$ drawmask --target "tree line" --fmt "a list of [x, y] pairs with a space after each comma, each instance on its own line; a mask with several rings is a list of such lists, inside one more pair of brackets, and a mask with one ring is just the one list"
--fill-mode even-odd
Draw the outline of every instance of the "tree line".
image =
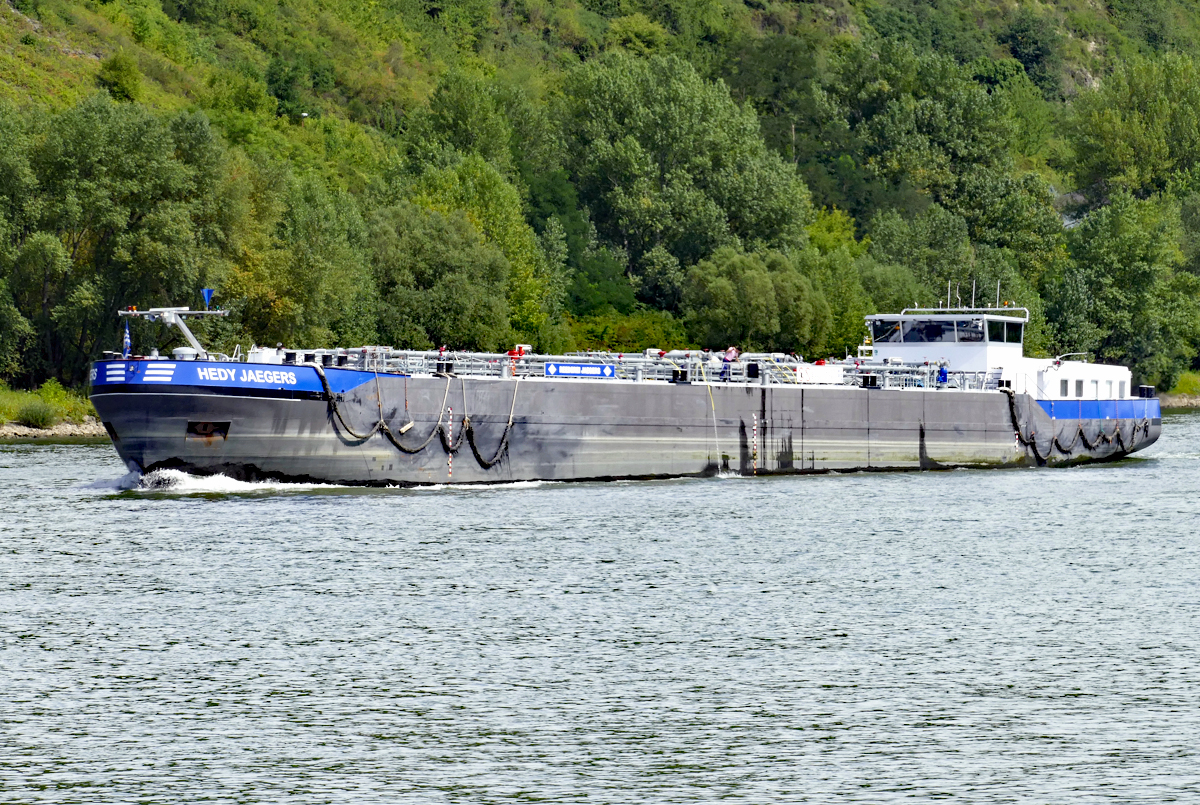
[[[691, 346], [842, 356], [862, 341], [864, 314], [927, 305], [1001, 301], [1031, 309], [1026, 351], [1043, 356], [1087, 350], [1099, 360], [1131, 364], [1139, 381], [1169, 386], [1200, 354], [1200, 102], [1196, 61], [1184, 53], [1129, 55], [1092, 87], [1063, 87], [1060, 43], [1039, 18], [1019, 14], [989, 47], [893, 6], [873, 21], [885, 34], [821, 38], [797, 29], [729, 39], [709, 49], [680, 47], [683, 36], [642, 13], [611, 18], [604, 46], [572, 57], [542, 81], [519, 80], [474, 58], [445, 66], [419, 100], [399, 106], [350, 98], [340, 118], [321, 103], [338, 85], [336, 63], [275, 57], [260, 71], [226, 72], [183, 111], [165, 111], [146, 101], [149, 80], [126, 50], [101, 64], [98, 90], [61, 109], [0, 104], [0, 377], [25, 386], [53, 378], [78, 385], [99, 351], [119, 344], [116, 308], [200, 304], [200, 289], [211, 286], [231, 316], [197, 325], [211, 346], [230, 352], [234, 345], [343, 346], [366, 344], [494, 350], [522, 341], [545, 351]], [[201, 4], [173, 7], [178, 26], [215, 25]], [[135, 334], [139, 348], [168, 347], [170, 333], [147, 328]]]

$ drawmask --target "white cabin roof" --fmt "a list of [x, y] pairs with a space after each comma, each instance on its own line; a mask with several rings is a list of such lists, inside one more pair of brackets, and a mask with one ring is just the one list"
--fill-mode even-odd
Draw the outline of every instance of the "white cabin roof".
[[1028, 311], [1023, 308], [911, 308], [896, 314], [873, 314], [865, 317], [875, 358], [899, 358], [907, 362], [914, 361], [945, 362], [955, 371], [984, 371], [1012, 364], [1023, 356], [1024, 327], [1028, 321]]

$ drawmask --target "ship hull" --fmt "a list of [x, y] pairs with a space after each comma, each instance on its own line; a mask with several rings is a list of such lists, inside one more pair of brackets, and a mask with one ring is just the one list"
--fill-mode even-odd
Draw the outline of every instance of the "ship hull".
[[[91, 399], [128, 468], [143, 472], [168, 468], [247, 479], [279, 479], [367, 485], [404, 485], [672, 477], [734, 472], [744, 475], [840, 471], [1022, 466], [1116, 459], [1152, 444], [1161, 429], [1156, 399], [1119, 411], [1126, 419], [1090, 418], [1077, 406], [1069, 419], [1028, 397], [995, 391], [901, 390], [829, 386], [680, 383], [537, 378], [402, 376], [331, 370], [325, 383], [311, 367], [267, 367], [247, 383], [210, 381], [215, 367], [182, 367], [162, 382], [149, 382], [132, 361], [128, 377], [97, 363]], [[247, 372], [245, 364], [229, 364], [229, 375]]]

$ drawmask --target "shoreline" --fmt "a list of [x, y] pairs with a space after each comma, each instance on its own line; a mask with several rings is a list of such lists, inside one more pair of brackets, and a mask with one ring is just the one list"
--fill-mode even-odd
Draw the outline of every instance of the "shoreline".
[[0, 424], [0, 439], [19, 439], [82, 438], [107, 438], [106, 430], [98, 420], [91, 416], [86, 416], [82, 423], [63, 422], [46, 429], [28, 427], [12, 422]]
[[1200, 395], [1178, 394], [1165, 393], [1159, 396], [1161, 406], [1164, 408], [1200, 408]]

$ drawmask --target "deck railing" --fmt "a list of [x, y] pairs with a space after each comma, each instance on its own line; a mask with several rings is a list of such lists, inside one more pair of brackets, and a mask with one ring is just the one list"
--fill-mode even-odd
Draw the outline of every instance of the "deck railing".
[[312, 365], [406, 375], [448, 375], [472, 377], [580, 377], [645, 382], [781, 385], [812, 384], [857, 386], [866, 388], [976, 390], [995, 389], [998, 385], [998, 372], [948, 372], [944, 383], [938, 380], [940, 366], [932, 363], [907, 364], [894, 361], [880, 362], [850, 359], [816, 364], [805, 363], [801, 357], [780, 353], [743, 353], [735, 361], [725, 361], [722, 353], [697, 350], [647, 351], [643, 353], [576, 352], [563, 355], [401, 350], [383, 346], [369, 346], [352, 349], [284, 350], [254, 349], [246, 358], [249, 362]]

